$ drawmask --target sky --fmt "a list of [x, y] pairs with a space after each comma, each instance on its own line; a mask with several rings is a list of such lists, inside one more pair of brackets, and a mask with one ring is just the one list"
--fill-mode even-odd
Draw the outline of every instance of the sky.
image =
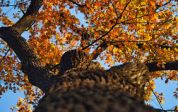
[[[165, 79], [161, 80], [160, 78], [155, 80], [156, 82], [156, 89], [154, 89], [158, 92], [163, 92], [163, 93], [165, 97], [165, 103], [162, 105], [164, 109], [174, 109], [172, 108], [176, 105], [178, 105], [178, 100], [176, 100], [173, 96], [173, 92], [174, 92], [176, 87], [178, 87], [178, 82], [174, 81], [169, 81], [168, 85], [167, 83], [166, 85], [164, 82]], [[18, 91], [17, 93], [13, 93], [13, 92], [9, 90], [10, 91], [8, 91], [4, 94], [3, 94], [1, 99], [0, 97], [0, 112], [13, 112], [9, 109], [14, 106], [15, 107], [17, 102], [20, 97], [24, 97], [23, 91]], [[79, 12], [76, 14], [75, 10], [71, 10], [72, 14], [77, 15], [77, 17], [81, 20], [84, 25], [87, 24], [84, 22], [86, 22], [83, 15], [80, 13]], [[160, 108], [159, 104], [156, 100], [156, 99], [153, 94], [152, 100], [150, 102], [151, 105], [157, 108]], [[8, 10], [10, 9], [5, 9], [9, 14], [9, 15], [13, 14]], [[28, 34], [26, 33], [23, 34], [24, 37], [28, 37]], [[102, 61], [101, 63], [107, 68], [107, 67]], [[2, 26], [1, 22], [0, 24], [0, 28]]]
[[[178, 101], [173, 95], [173, 93], [178, 86], [178, 82], [176, 81], [171, 81], [167, 84], [165, 83], [165, 79], [164, 77], [162, 81], [160, 77], [159, 79], [157, 79], [155, 80], [156, 84], [156, 88], [155, 91], [160, 93], [163, 92], [165, 99], [165, 103], [162, 105], [163, 109], [174, 109], [175, 106], [178, 105]], [[154, 94], [152, 98], [154, 100], [150, 101], [150, 104], [156, 108], [160, 108], [158, 101], [156, 100]]]

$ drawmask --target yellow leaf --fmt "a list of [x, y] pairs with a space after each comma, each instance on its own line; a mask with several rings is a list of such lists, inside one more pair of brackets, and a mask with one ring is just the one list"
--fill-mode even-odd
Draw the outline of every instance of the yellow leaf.
[[140, 29], [138, 32], [139, 35], [142, 35], [144, 33], [144, 29]]
[[146, 35], [145, 36], [144, 40], [147, 41], [151, 40], [153, 38], [148, 34]]
[[118, 48], [114, 48], [113, 51], [113, 53], [118, 53]]
[[169, 29], [171, 25], [172, 24], [169, 24], [164, 27], [167, 29]]
[[145, 2], [141, 2], [141, 5], [147, 5], [147, 3]]
[[125, 0], [121, 0], [121, 3], [125, 3], [127, 1]]

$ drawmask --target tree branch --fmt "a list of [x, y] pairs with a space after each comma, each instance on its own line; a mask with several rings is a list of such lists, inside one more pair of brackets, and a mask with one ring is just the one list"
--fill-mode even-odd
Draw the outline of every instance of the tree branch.
[[20, 36], [20, 34], [10, 27], [1, 27], [0, 30], [0, 38], [1, 38], [8, 44], [10, 48], [12, 48], [14, 52], [15, 52], [17, 56], [20, 60], [22, 65], [22, 71], [28, 75], [29, 80], [31, 84], [38, 87], [44, 91], [45, 93], [47, 90], [51, 85], [52, 84], [50, 78], [52, 75], [49, 71], [45, 66], [41, 64], [40, 60], [38, 58], [29, 46], [23, 37]]
[[1, 27], [0, 30], [0, 38], [2, 38], [9, 46], [9, 47], [13, 49], [17, 56], [20, 60], [22, 65], [22, 71], [26, 74], [28, 75], [29, 82], [33, 85], [39, 87], [43, 92], [47, 92], [49, 88], [53, 83], [56, 80], [52, 79], [52, 77], [53, 75], [47, 67], [41, 63], [41, 62], [33, 51], [29, 46], [25, 39], [21, 36], [21, 33], [35, 21], [35, 18], [39, 9], [42, 4], [42, 0], [32, 0], [32, 1], [24, 16], [15, 24], [11, 27]]
[[149, 69], [150, 72], [158, 71], [163, 70], [178, 70], [178, 60], [175, 61], [169, 62], [168, 62], [164, 65], [165, 67], [164, 68], [162, 67], [157, 66], [157, 62], [153, 62], [149, 63], [146, 64]]
[[156, 10], [160, 8], [161, 7], [168, 5], [170, 3], [171, 3], [172, 0], [169, 0], [169, 1], [165, 3], [162, 5], [160, 5], [156, 4]]
[[42, 5], [43, 0], [31, 0], [31, 3], [28, 9], [27, 8], [27, 12], [23, 16], [17, 23], [12, 26], [16, 31], [20, 34], [24, 31], [30, 26], [31, 26], [31, 25], [35, 20], [35, 18], [37, 14], [39, 9]]
[[117, 24], [118, 20], [121, 19], [124, 12], [131, 1], [131, 0], [128, 2], [127, 2], [123, 10], [122, 11], [118, 17], [118, 14], [114, 24], [109, 30], [110, 31], [108, 31], [104, 34], [100, 36], [100, 37], [95, 40], [90, 44], [82, 48], [84, 51], [86, 49], [100, 40], [106, 36], [114, 29]]
[[36, 17], [38, 11], [42, 4], [42, 0], [31, 0], [31, 3], [27, 10], [27, 11], [23, 17], [16, 23], [11, 27], [1, 27], [0, 30], [0, 37], [8, 44], [10, 48], [12, 48], [15, 53], [22, 63], [22, 64], [29, 63], [31, 61], [33, 62], [38, 60], [39, 61], [36, 55], [29, 46], [25, 39], [21, 36], [21, 33], [35, 21], [35, 18], [33, 17]]
[[139, 49], [143, 48], [144, 46], [143, 42], [144, 43], [149, 43], [154, 45], [152, 46], [157, 46], [162, 49], [169, 49], [174, 50], [172, 49], [178, 48], [178, 46], [174, 46], [163, 44], [156, 43], [151, 41], [147, 41], [141, 40], [137, 41], [133, 40], [134, 41], [131, 40], [127, 41], [122, 40], [118, 41], [115, 41], [107, 42], [113, 45], [118, 48], [119, 48], [118, 45], [119, 41], [121, 43], [127, 42], [134, 43], [138, 43], [136, 44]]
[[27, 60], [36, 59], [37, 59], [37, 57], [30, 47], [29, 46], [24, 38], [20, 36], [20, 34], [16, 32], [16, 31], [11, 28], [13, 27], [1, 27], [0, 30], [0, 37], [8, 44], [10, 48], [12, 48], [15, 53], [22, 63], [26, 63]]

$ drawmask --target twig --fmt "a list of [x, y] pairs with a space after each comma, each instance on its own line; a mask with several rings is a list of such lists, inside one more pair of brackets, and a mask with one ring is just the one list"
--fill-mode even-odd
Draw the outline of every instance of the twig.
[[110, 30], [97, 39], [95, 40], [90, 44], [83, 48], [81, 49], [84, 50], [86, 49], [100, 40], [104, 37], [108, 35], [114, 28], [117, 24], [117, 22], [122, 16], [122, 15], [131, 1], [131, 0], [128, 2], [127, 2], [123, 10], [120, 15], [116, 18], [116, 20], [114, 24], [110, 29]]
[[169, 1], [162, 5], [161, 6], [156, 4], [157, 8], [156, 6], [156, 10], [163, 6], [167, 5], [173, 0], [169, 0]]
[[156, 95], [153, 89], [150, 87], [151, 90], [156, 98], [157, 102], [158, 100], [159, 106], [160, 106], [162, 110], [164, 110], [162, 106], [160, 101], [159, 100], [159, 99]]

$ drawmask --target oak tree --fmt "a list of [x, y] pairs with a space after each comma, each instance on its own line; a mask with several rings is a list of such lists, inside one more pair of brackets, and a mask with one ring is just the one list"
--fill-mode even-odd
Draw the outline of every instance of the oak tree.
[[[0, 32], [0, 80], [4, 81], [0, 86], [0, 93], [1, 95], [10, 89], [14, 91], [23, 90], [26, 97], [17, 102], [18, 112], [29, 112], [33, 110], [32, 105], [34, 105], [34, 112], [62, 112], [75, 111], [88, 112], [92, 111], [99, 112], [103, 111], [108, 112], [124, 112], [133, 111], [137, 112], [154, 111], [160, 111], [164, 109], [155, 109], [150, 106], [145, 106], [144, 101], [149, 101], [155, 88], [154, 79], [160, 77], [166, 77], [165, 83], [169, 83], [169, 80], [178, 80], [177, 72], [178, 68], [178, 60], [177, 29], [178, 25], [177, 10], [177, 0], [2, 0], [0, 10], [0, 19], [1, 23]], [[96, 61], [99, 59], [103, 61], [111, 68], [107, 70]], [[156, 93], [159, 103], [163, 102], [162, 94]], [[13, 12], [9, 14], [7, 8], [14, 8]], [[112, 66], [119, 62], [123, 65]], [[178, 98], [177, 90], [173, 95]], [[78, 17], [82, 14], [83, 18]]]

